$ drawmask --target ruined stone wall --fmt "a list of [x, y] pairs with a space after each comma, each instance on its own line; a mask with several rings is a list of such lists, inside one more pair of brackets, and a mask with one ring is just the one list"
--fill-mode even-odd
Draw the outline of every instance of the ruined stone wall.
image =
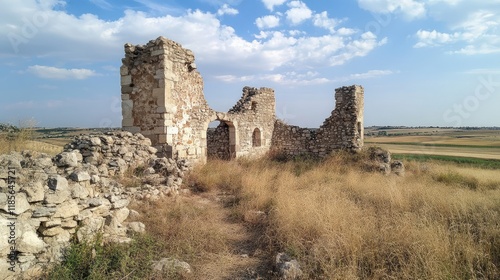
[[[72, 238], [80, 242], [91, 239], [101, 232], [104, 241], [131, 242], [127, 234], [144, 231], [144, 225], [139, 222], [130, 222], [127, 218], [139, 214], [127, 207], [132, 199], [157, 199], [162, 196], [178, 194], [184, 174], [188, 167], [183, 160], [176, 161], [164, 158], [157, 158], [155, 148], [150, 146], [151, 141], [140, 134], [133, 135], [129, 132], [122, 131], [103, 134], [79, 136], [66, 146], [63, 152], [52, 158], [46, 154], [28, 151], [0, 155], [0, 253], [6, 260], [9, 255], [9, 262], [2, 260], [0, 264], [0, 279], [41, 279], [38, 274], [62, 259], [64, 251], [69, 245]], [[123, 174], [129, 169], [140, 165], [142, 171], [140, 184], [136, 186], [125, 186], [115, 179], [115, 175]], [[15, 244], [14, 252], [11, 245]]]
[[237, 151], [237, 156], [256, 156], [265, 154], [270, 149], [272, 141], [272, 135], [276, 118], [275, 113], [275, 99], [274, 90], [267, 88], [260, 88], [244, 87], [241, 98], [234, 107], [229, 110], [228, 114], [231, 119], [235, 120], [238, 126], [239, 149]]
[[230, 146], [230, 140], [229, 127], [226, 123], [222, 122], [215, 128], [209, 128], [207, 131], [207, 155], [208, 159], [220, 159], [227, 160], [231, 159]]
[[[243, 87], [242, 96], [235, 106], [227, 112], [216, 112], [209, 107], [203, 95], [203, 79], [196, 69], [193, 53], [174, 42], [160, 36], [144, 46], [125, 44], [125, 56], [121, 70], [123, 129], [129, 131], [142, 133], [150, 139], [161, 155], [177, 159], [188, 159], [204, 162], [208, 156], [216, 156], [222, 158], [234, 158], [244, 156], [258, 156], [267, 153], [270, 149], [292, 155], [308, 153], [323, 157], [335, 150], [344, 149], [352, 151], [358, 151], [363, 146], [363, 88], [359, 86], [344, 87], [337, 89], [335, 94], [336, 106], [331, 115], [319, 129], [314, 130], [290, 126], [276, 121], [274, 89], [266, 88]], [[225, 127], [221, 135], [206, 135], [209, 123], [216, 120], [223, 122]]]
[[353, 85], [335, 89], [335, 108], [330, 117], [326, 119], [318, 131], [317, 138], [317, 148], [320, 156], [325, 156], [335, 150], [341, 150], [358, 151], [363, 147], [364, 131], [364, 116], [363, 112], [364, 106], [364, 90], [362, 86]]
[[363, 135], [364, 131], [363, 124], [364, 90], [361, 86], [353, 86], [337, 88], [335, 92], [336, 105], [330, 117], [327, 118], [319, 129], [302, 128], [285, 124], [280, 121], [276, 121], [274, 128], [272, 150], [285, 155], [292, 156], [307, 154], [321, 157], [325, 157], [333, 151], [338, 150], [359, 151], [363, 145]]
[[173, 158], [198, 158], [205, 154], [206, 136], [199, 132], [203, 129], [205, 121], [213, 112], [208, 106], [203, 94], [203, 80], [196, 68], [193, 53], [174, 42], [162, 37], [160, 37], [144, 46], [125, 44], [125, 57], [122, 61], [121, 73], [123, 129], [132, 132], [140, 132], [150, 139], [161, 154]]
[[275, 122], [273, 137], [272, 149], [286, 155], [294, 156], [311, 153], [312, 152], [311, 148], [312, 148], [315, 142], [316, 136], [316, 130], [289, 125], [279, 120]]

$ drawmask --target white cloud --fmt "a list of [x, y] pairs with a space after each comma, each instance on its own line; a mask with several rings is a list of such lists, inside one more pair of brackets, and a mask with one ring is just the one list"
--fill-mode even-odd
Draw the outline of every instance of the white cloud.
[[436, 46], [456, 41], [462, 35], [458, 33], [451, 34], [438, 32], [436, 30], [430, 31], [422, 30], [418, 30], [420, 31], [417, 31], [416, 35], [419, 41], [418, 43], [414, 45], [414, 47], [419, 48], [423, 47]]
[[286, 2], [288, 0], [262, 0], [263, 3], [268, 10], [273, 11], [275, 5], [276, 6], [280, 6]]
[[409, 19], [422, 18], [426, 13], [426, 9], [424, 1], [414, 0], [358, 0], [359, 6], [364, 9], [374, 13], [380, 13], [384, 14], [391, 13], [396, 13], [401, 14], [405, 17]]
[[227, 4], [225, 4], [217, 11], [217, 15], [221, 16], [224, 15], [236, 15], [240, 12], [236, 9], [232, 8]]
[[88, 69], [70, 69], [51, 67], [47, 66], [36, 65], [27, 67], [29, 72], [39, 77], [47, 79], [86, 79], [96, 75], [95, 71]]
[[[144, 12], [126, 10], [123, 16], [115, 20], [104, 20], [95, 15], [88, 14], [75, 16], [53, 6], [43, 6], [39, 1], [27, 0], [22, 10], [13, 0], [5, 0], [12, 1], [11, 5], [5, 5], [4, 10], [0, 12], [0, 34], [15, 34], [25, 39], [17, 45], [18, 53], [16, 54], [7, 36], [0, 36], [0, 56], [35, 57], [42, 57], [46, 60], [86, 63], [103, 62], [108, 66], [111, 60], [118, 63], [123, 56], [123, 43], [143, 44], [162, 35], [178, 42], [195, 53], [200, 72], [216, 76], [225, 75], [229, 73], [244, 77], [256, 72], [274, 75], [283, 70], [292, 71], [299, 69], [313, 69], [317, 67], [328, 67], [342, 64], [356, 57], [362, 57], [385, 42], [385, 39], [380, 40], [375, 36], [364, 34], [357, 35], [351, 28], [339, 29], [333, 34], [312, 36], [300, 30], [285, 30], [281, 32], [261, 31], [252, 41], [239, 36], [232, 27], [222, 24], [216, 13], [205, 12], [198, 10], [189, 10], [178, 16], [167, 15], [161, 16], [153, 16]], [[31, 71], [40, 75], [73, 78], [95, 75], [93, 72], [76, 72], [70, 70], [82, 70], [93, 71], [86, 69], [63, 69], [37, 65]], [[33, 19], [33, 15], [46, 15], [48, 20], [27, 36], [23, 35], [23, 18]], [[306, 7], [301, 1], [292, 1], [289, 8]], [[352, 36], [343, 36], [343, 34], [355, 34]], [[278, 80], [277, 76], [268, 76]], [[221, 67], [222, 60], [225, 66]]]
[[308, 19], [312, 17], [312, 12], [303, 1], [291, 1], [291, 2], [287, 4], [290, 9], [286, 11], [286, 17], [293, 25], [297, 25]]
[[258, 81], [271, 82], [279, 85], [292, 86], [301, 86], [323, 84], [328, 83], [333, 81], [323, 77], [315, 77], [319, 74], [316, 72], [309, 71], [305, 73], [288, 72], [281, 74], [267, 74], [244, 76], [226, 75], [216, 76], [215, 78], [221, 81], [228, 83], [238, 83], [250, 81]]
[[389, 70], [369, 70], [368, 72], [352, 74], [345, 78], [347, 80], [351, 80], [358, 79], [356, 80], [364, 79], [368, 79], [383, 76], [391, 75], [398, 72], [396, 72]]
[[500, 23], [500, 16], [489, 11], [480, 10], [472, 13], [464, 20], [456, 24], [451, 28], [451, 32], [441, 32], [434, 30], [430, 31], [424, 30], [417, 31], [416, 36], [418, 42], [413, 46], [416, 48], [429, 47], [433, 47], [453, 44], [456, 49], [448, 52], [471, 55], [478, 54], [487, 54], [500, 52], [500, 37], [499, 33]]
[[327, 13], [328, 12], [324, 11], [322, 12], [314, 15], [313, 19], [313, 23], [315, 26], [323, 28], [329, 30], [332, 34], [333, 32], [334, 34], [336, 26], [341, 22], [339, 20], [331, 18], [329, 18]]
[[255, 23], [259, 29], [264, 29], [273, 28], [279, 26], [280, 20], [280, 18], [276, 16], [272, 15], [268, 15], [266, 16], [260, 17], [256, 19]]

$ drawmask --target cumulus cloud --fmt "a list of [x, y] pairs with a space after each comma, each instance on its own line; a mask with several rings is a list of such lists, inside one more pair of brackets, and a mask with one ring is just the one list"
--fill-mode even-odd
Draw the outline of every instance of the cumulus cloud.
[[284, 4], [287, 0], [262, 0], [263, 3], [268, 10], [273, 11], [274, 7], [276, 6], [280, 6]]
[[217, 15], [221, 16], [224, 15], [236, 15], [240, 12], [236, 9], [232, 8], [227, 4], [225, 4], [217, 11]]
[[328, 30], [332, 33], [336, 31], [335, 30], [336, 26], [341, 22], [339, 20], [331, 18], [328, 17], [328, 13], [325, 11], [322, 12], [314, 15], [313, 20], [314, 27], [315, 26], [320, 27]]
[[291, 2], [287, 4], [290, 9], [286, 11], [286, 17], [293, 25], [297, 25], [308, 19], [312, 17], [312, 12], [303, 1], [291, 1]]
[[417, 31], [415, 35], [418, 41], [414, 46], [415, 48], [434, 47], [445, 45], [453, 45], [456, 49], [449, 52], [454, 53], [458, 53], [471, 55], [476, 54], [484, 54], [500, 52], [500, 36], [498, 32], [500, 25], [500, 16], [489, 11], [477, 11], [472, 13], [464, 20], [460, 22], [451, 28], [451, 32], [445, 32], [422, 30]]
[[256, 19], [255, 23], [259, 29], [264, 29], [273, 28], [279, 26], [280, 20], [281, 19], [277, 16], [272, 15], [268, 15], [266, 16], [260, 17]]
[[88, 69], [69, 69], [52, 67], [48, 66], [34, 65], [28, 67], [28, 72], [29, 72], [39, 77], [47, 79], [77, 79], [82, 80], [96, 75], [95, 71]]
[[[4, 10], [0, 12], [0, 33], [5, 34], [13, 34], [24, 39], [17, 45], [18, 53], [15, 52], [7, 36], [0, 37], [0, 56], [39, 57], [71, 63], [88, 63], [103, 62], [107, 65], [110, 61], [119, 62], [123, 55], [123, 43], [143, 44], [160, 36], [167, 37], [194, 51], [201, 72], [216, 76], [238, 73], [245, 77], [254, 72], [273, 74], [283, 70], [290, 71], [340, 65], [356, 57], [363, 57], [386, 41], [370, 33], [356, 35], [354, 30], [342, 27], [337, 29], [335, 33], [323, 35], [309, 35], [302, 30], [262, 31], [251, 40], [239, 36], [231, 26], [224, 25], [218, 17], [218, 13], [213, 13], [196, 10], [189, 10], [178, 16], [169, 15], [155, 16], [140, 11], [126, 10], [123, 16], [115, 20], [104, 20], [93, 14], [74, 15], [56, 7], [55, 0], [51, 7], [34, 0], [26, 0], [22, 10], [13, 0], [5, 0], [12, 1], [12, 5], [5, 5]], [[87, 78], [96, 74], [87, 69], [65, 69], [36, 65], [30, 68], [31, 72], [47, 78]], [[37, 26], [27, 37], [23, 32], [24, 18], [32, 19], [39, 17], [48, 19]], [[290, 10], [296, 9], [309, 11], [302, 16], [303, 20], [312, 17], [312, 13], [302, 1], [291, 1], [289, 5]], [[325, 28], [333, 24], [326, 13], [319, 15], [317, 24]], [[260, 28], [271, 28], [279, 21], [270, 17], [261, 19]], [[294, 17], [296, 23], [300, 22], [299, 17]], [[268, 76], [275, 79], [279, 81], [278, 76]], [[355, 36], [342, 36], [348, 33]], [[221, 61], [226, 62], [222, 68]]]
[[412, 0], [358, 0], [359, 6], [364, 9], [374, 13], [384, 13], [382, 14], [391, 13], [398, 13], [409, 19], [422, 18], [426, 13], [426, 9], [424, 1]]

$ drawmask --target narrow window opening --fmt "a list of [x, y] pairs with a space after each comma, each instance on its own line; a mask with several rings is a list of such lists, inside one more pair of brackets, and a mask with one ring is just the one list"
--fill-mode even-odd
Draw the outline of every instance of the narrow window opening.
[[261, 145], [261, 131], [257, 128], [255, 128], [253, 132], [252, 139], [252, 143], [253, 147], [260, 147]]

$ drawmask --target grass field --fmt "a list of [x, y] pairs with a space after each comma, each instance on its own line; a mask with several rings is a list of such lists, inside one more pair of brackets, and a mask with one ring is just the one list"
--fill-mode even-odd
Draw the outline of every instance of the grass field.
[[415, 131], [407, 130], [402, 133], [399, 129], [394, 131], [386, 130], [389, 136], [369, 136], [365, 138], [365, 144], [370, 145], [379, 146], [389, 150], [394, 154], [437, 155], [460, 158], [458, 157], [470, 158], [491, 159], [500, 160], [500, 130], [467, 130], [445, 129], [438, 130], [434, 129], [426, 132], [416, 129]]

